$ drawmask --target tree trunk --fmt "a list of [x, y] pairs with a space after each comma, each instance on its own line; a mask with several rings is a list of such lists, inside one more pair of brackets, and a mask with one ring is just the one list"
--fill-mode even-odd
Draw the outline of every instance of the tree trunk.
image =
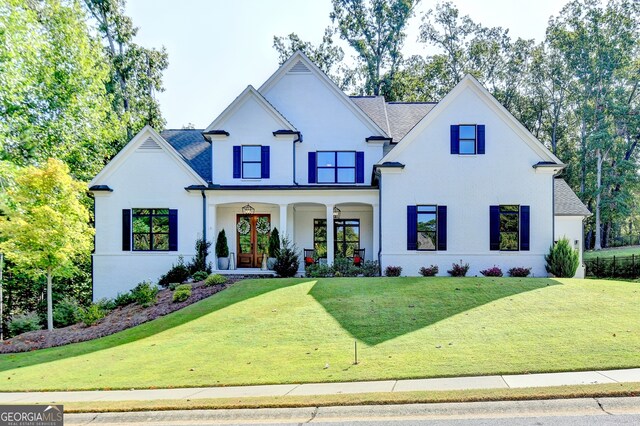
[[602, 247], [601, 242], [601, 227], [600, 208], [601, 190], [602, 168], [602, 161], [603, 163], [602, 153], [600, 149], [596, 149], [597, 165], [596, 197], [595, 208], [595, 242], [594, 249], [599, 251]]
[[583, 114], [581, 125], [581, 166], [580, 191], [583, 196], [585, 192], [586, 180], [586, 124], [585, 119]]
[[52, 276], [50, 267], [47, 271], [47, 320], [48, 330], [51, 331], [53, 330], [53, 326], [52, 303]]

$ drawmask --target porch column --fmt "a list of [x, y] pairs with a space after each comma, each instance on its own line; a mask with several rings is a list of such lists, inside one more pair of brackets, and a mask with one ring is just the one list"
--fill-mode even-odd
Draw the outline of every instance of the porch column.
[[279, 205], [280, 215], [280, 221], [279, 230], [281, 238], [288, 236], [287, 229], [287, 221], [288, 205], [286, 204], [281, 204]]
[[218, 268], [217, 263], [217, 259], [215, 253], [215, 247], [217, 236], [217, 206], [214, 202], [214, 204], [209, 204], [208, 213], [208, 229], [209, 239], [212, 243], [211, 245], [210, 252], [208, 257], [212, 264], [212, 269], [217, 270]]
[[380, 225], [379, 204], [372, 204], [372, 211], [373, 217], [372, 215], [373, 233], [372, 232], [373, 240], [373, 245], [372, 243], [373, 252], [370, 260], [378, 261], [378, 253], [380, 249]]
[[327, 241], [327, 264], [330, 265], [334, 262], [334, 225], [333, 212], [334, 204], [326, 204], [326, 223], [327, 227], [326, 231]]

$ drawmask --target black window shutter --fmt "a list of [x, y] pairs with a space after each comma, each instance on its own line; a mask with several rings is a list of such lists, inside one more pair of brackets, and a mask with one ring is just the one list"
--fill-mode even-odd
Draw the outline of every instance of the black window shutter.
[[530, 251], [530, 206], [524, 206], [524, 205], [520, 207], [520, 250], [525, 251]]
[[437, 250], [442, 251], [447, 251], [447, 206], [437, 206]]
[[131, 229], [131, 209], [122, 209], [122, 251], [131, 251], [131, 240], [132, 236]]
[[169, 251], [178, 251], [178, 210], [170, 209], [169, 212]]
[[241, 178], [241, 146], [233, 146], [233, 178]]
[[459, 154], [459, 126], [457, 125], [451, 125], [450, 128], [450, 146], [451, 154]]
[[490, 206], [490, 250], [500, 250], [500, 206]]
[[262, 146], [261, 149], [261, 178], [270, 178], [270, 147], [268, 146]]
[[416, 206], [407, 206], [407, 250], [417, 250], [417, 210]]
[[308, 183], [316, 183], [316, 152], [309, 152], [308, 155]]
[[356, 152], [356, 183], [364, 183], [364, 152]]
[[485, 125], [478, 125], [477, 128], [477, 153], [480, 154], [485, 154]]

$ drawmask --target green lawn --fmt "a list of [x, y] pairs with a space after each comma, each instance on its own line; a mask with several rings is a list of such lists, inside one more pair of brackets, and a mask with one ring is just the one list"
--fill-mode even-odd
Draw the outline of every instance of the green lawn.
[[[604, 280], [480, 278], [346, 278], [330, 279], [249, 280], [166, 317], [99, 340], [22, 354], [0, 355], [0, 391], [13, 390], [169, 387], [327, 381], [342, 381], [634, 367], [640, 366], [640, 286], [635, 283]], [[359, 365], [353, 365], [354, 340], [358, 340]]]
[[604, 249], [596, 251], [594, 250], [585, 251], [583, 255], [584, 259], [588, 260], [591, 259], [595, 259], [596, 257], [605, 258], [610, 258], [614, 256], [618, 257], [635, 255], [638, 256], [640, 255], [640, 246], [627, 246], [623, 247], [620, 247]]

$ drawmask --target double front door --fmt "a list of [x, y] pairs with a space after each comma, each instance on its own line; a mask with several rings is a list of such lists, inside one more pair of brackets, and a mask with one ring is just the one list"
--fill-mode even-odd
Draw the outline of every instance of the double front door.
[[237, 266], [241, 268], [258, 268], [262, 265], [263, 254], [267, 252], [269, 236], [271, 227], [269, 214], [238, 214], [236, 223], [237, 239]]

